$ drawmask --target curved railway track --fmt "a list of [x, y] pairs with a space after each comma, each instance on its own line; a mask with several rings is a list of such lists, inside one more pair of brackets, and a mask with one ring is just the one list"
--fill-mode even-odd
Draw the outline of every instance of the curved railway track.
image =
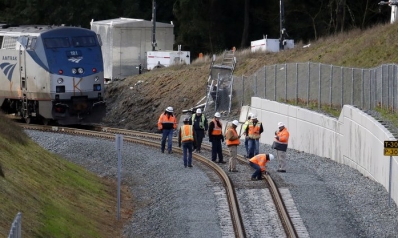
[[[97, 137], [115, 140], [115, 134], [119, 134], [124, 135], [124, 141], [134, 143], [142, 144], [158, 148], [161, 135], [157, 134], [107, 127], [97, 127], [92, 130], [77, 129], [73, 128], [54, 126], [44, 126], [40, 125], [20, 124], [24, 129], [37, 130], [88, 136], [91, 137]], [[205, 157], [197, 153], [193, 153], [193, 159], [198, 161], [212, 170], [220, 177], [224, 185], [230, 209], [230, 213], [235, 235], [235, 237], [246, 237], [244, 226], [233, 184], [224, 169]], [[267, 184], [280, 219], [287, 237], [298, 237], [297, 233], [290, 218], [280, 193], [270, 175], [263, 175], [263, 181]], [[239, 161], [248, 165], [248, 161], [243, 156], [239, 155], [238, 158]], [[201, 147], [206, 150], [211, 150], [211, 146], [204, 143]], [[182, 149], [177, 147], [173, 147], [173, 151], [182, 154]], [[177, 138], [173, 137], [174, 144], [177, 144]], [[224, 149], [223, 154], [228, 155], [228, 151]]]

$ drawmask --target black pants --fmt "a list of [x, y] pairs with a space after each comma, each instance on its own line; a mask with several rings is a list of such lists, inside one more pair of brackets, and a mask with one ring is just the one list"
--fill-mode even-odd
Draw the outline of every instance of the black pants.
[[220, 162], [224, 161], [223, 160], [222, 148], [221, 139], [214, 139], [213, 137], [212, 142], [212, 161], [216, 161], [218, 154], [219, 162]]
[[196, 143], [196, 150], [199, 151], [201, 150], [201, 146], [204, 136], [205, 138], [205, 134], [204, 130], [195, 130], [197, 142]]

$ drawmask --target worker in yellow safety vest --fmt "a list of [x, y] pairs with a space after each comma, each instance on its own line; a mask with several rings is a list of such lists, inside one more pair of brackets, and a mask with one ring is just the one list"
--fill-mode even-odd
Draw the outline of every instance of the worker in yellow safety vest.
[[250, 113], [249, 112], [248, 117], [244, 124], [242, 130], [243, 128], [243, 135], [245, 135], [245, 142], [244, 142], [246, 153], [246, 158], [250, 158], [249, 155], [248, 143], [249, 139], [248, 135], [246, 133], [246, 129], [247, 129], [249, 124], [251, 121], [252, 113]]

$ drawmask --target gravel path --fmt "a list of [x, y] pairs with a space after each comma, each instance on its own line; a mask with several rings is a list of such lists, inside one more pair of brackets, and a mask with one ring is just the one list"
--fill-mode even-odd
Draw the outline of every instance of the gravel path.
[[[207, 173], [202, 171], [199, 166], [189, 169], [184, 169], [179, 155], [170, 155], [139, 145], [129, 145], [125, 143], [123, 147], [123, 170], [122, 175], [125, 180], [133, 181], [130, 186], [135, 200], [141, 202], [135, 211], [132, 223], [125, 228], [125, 236], [130, 237], [231, 237], [231, 232], [223, 208], [222, 187], [212, 182]], [[288, 170], [286, 174], [276, 173], [276, 161], [270, 161], [269, 166], [270, 174], [281, 188], [289, 189], [310, 237], [398, 237], [398, 211], [396, 205], [388, 207], [388, 192], [380, 185], [347, 166], [336, 163], [328, 159], [291, 150], [288, 150]], [[55, 152], [101, 176], [116, 176], [117, 168], [115, 145], [113, 141], [34, 131], [26, 131], [28, 135], [48, 150]], [[262, 196], [267, 192], [261, 191], [249, 191], [239, 190], [238, 194], [255, 194], [251, 197]], [[269, 153], [274, 151], [267, 145], [261, 145], [260, 153]], [[245, 209], [251, 210], [249, 200], [240, 205]], [[278, 237], [280, 233], [267, 231], [270, 237]], [[240, 145], [239, 153], [244, 155], [244, 148]], [[240, 173], [242, 177], [249, 178], [250, 174]]]

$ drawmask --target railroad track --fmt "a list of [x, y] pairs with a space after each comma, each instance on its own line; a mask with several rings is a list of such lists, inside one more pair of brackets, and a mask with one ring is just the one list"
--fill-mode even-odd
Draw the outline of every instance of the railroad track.
[[[49, 131], [53, 132], [80, 135], [110, 139], [115, 139], [115, 134], [119, 134], [124, 135], [124, 141], [132, 143], [136, 143], [159, 148], [159, 141], [162, 135], [158, 134], [106, 127], [98, 127], [93, 130], [87, 130], [64, 127], [21, 124], [23, 128], [32, 130]], [[225, 188], [230, 209], [230, 213], [235, 235], [235, 237], [246, 237], [246, 234], [235, 191], [230, 178], [221, 166], [219, 166], [201, 154], [193, 153], [193, 159], [201, 163], [216, 173], [223, 183]], [[266, 183], [271, 195], [287, 237], [298, 237], [297, 233], [290, 218], [278, 189], [272, 179], [270, 175], [263, 175], [263, 181]], [[239, 154], [238, 159], [240, 162], [248, 165], [248, 160]], [[202, 145], [202, 149], [211, 150], [211, 146], [204, 143]], [[173, 151], [182, 154], [182, 149], [173, 146]], [[223, 154], [229, 155], [229, 151], [224, 149]], [[177, 138], [173, 138], [175, 145], [177, 142]]]

